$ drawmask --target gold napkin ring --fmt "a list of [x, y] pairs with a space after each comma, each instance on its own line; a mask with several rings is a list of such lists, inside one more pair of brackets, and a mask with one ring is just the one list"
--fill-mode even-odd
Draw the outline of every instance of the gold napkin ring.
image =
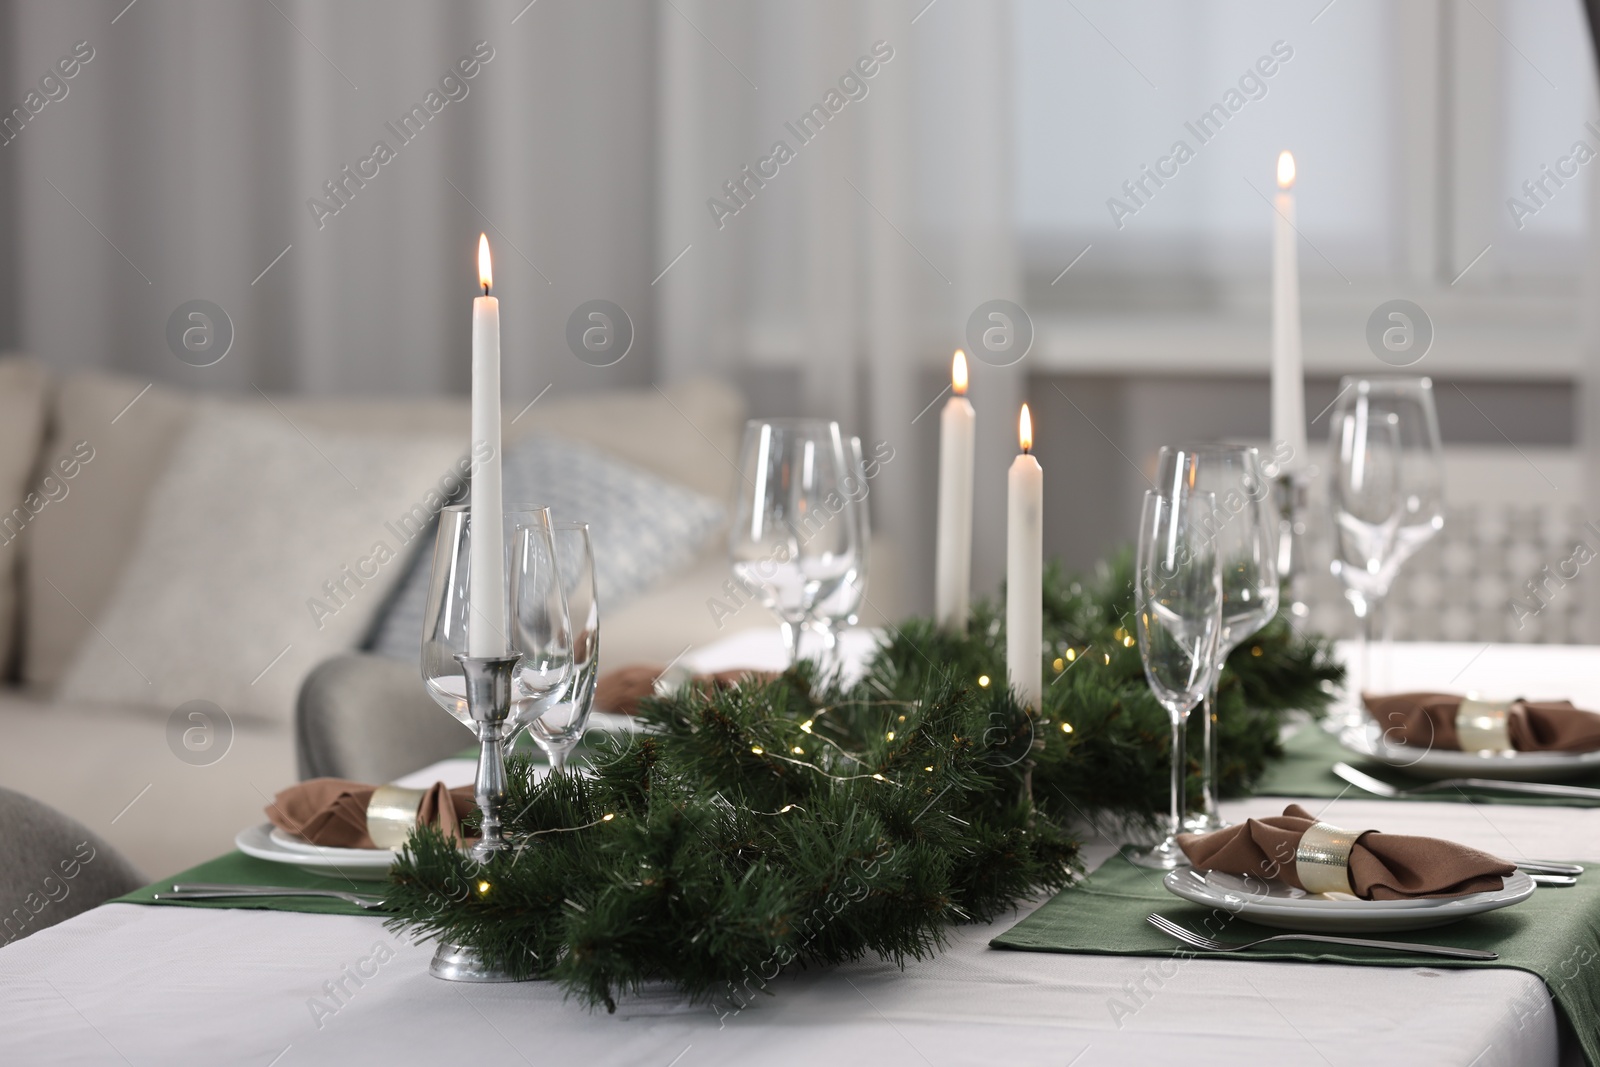
[[1461, 701], [1455, 719], [1460, 749], [1464, 752], [1496, 755], [1514, 751], [1508, 728], [1509, 711], [1512, 705], [1510, 701], [1487, 701], [1468, 696]]
[[1348, 874], [1349, 856], [1357, 840], [1365, 831], [1350, 831], [1317, 821], [1303, 835], [1297, 847], [1295, 857], [1296, 873], [1307, 893], [1339, 892], [1355, 896]]
[[366, 812], [368, 834], [376, 847], [392, 849], [402, 847], [417, 824], [419, 811], [427, 790], [409, 788], [393, 785], [383, 785], [375, 789], [369, 801]]

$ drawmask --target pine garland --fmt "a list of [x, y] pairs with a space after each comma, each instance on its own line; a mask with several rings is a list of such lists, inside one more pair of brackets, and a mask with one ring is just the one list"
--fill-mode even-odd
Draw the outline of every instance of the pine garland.
[[[1165, 807], [1167, 715], [1150, 697], [1130, 629], [1131, 591], [1126, 555], [1087, 579], [1071, 579], [1052, 566], [1045, 578], [1046, 692], [1043, 709], [1027, 713], [1005, 690], [1003, 621], [994, 604], [979, 604], [965, 636], [949, 635], [922, 619], [893, 630], [861, 681], [845, 690], [804, 662], [774, 681], [644, 702], [640, 732], [602, 742], [585, 773], [534, 777], [528, 762], [513, 761], [505, 827], [514, 849], [477, 868], [435, 829], [418, 830], [392, 871], [390, 926], [469, 945], [518, 976], [552, 979], [585, 1002], [615, 1008], [617, 996], [665, 980], [690, 999], [740, 1005], [786, 965], [829, 965], [873, 954], [900, 963], [938, 951], [951, 924], [991, 920], [1024, 899], [1065, 886], [1075, 874], [1078, 846], [1068, 827], [1103, 814], [1138, 821]], [[1280, 715], [1293, 707], [1320, 712], [1339, 673], [1324, 642], [1296, 635], [1281, 618], [1231, 656], [1219, 699], [1222, 788], [1239, 793], [1277, 756]]]

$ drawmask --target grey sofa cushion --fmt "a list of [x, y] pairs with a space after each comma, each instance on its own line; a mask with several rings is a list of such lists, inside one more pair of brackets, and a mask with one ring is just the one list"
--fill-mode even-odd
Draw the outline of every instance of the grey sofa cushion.
[[377, 784], [385, 783], [470, 747], [475, 742], [471, 731], [435, 704], [424, 687], [416, 666], [371, 654], [346, 654], [323, 662], [307, 678], [300, 692], [296, 717], [295, 739], [299, 778], [335, 777]]
[[145, 884], [144, 876], [100, 837], [76, 821], [38, 801], [8, 789], [0, 788], [0, 909], [0, 946], [62, 921]]
[[[589, 522], [595, 555], [597, 590], [603, 613], [612, 611], [668, 576], [691, 566], [724, 519], [724, 508], [717, 501], [608, 456], [586, 445], [535, 435], [505, 447], [503, 484], [504, 500], [550, 507], [554, 520]], [[376, 623], [367, 647], [381, 655], [417, 662], [420, 652], [420, 638], [431, 569], [434, 536], [418, 537], [419, 546], [402, 583]]]

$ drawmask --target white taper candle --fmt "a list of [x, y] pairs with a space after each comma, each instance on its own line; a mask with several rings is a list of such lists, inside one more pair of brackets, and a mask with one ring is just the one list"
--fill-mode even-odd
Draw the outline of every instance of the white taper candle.
[[471, 479], [470, 514], [468, 654], [475, 657], [498, 657], [508, 654], [508, 590], [505, 570], [501, 452], [500, 331], [498, 299], [490, 295], [492, 272], [486, 235], [481, 234], [478, 253], [480, 280], [485, 295], [474, 298], [472, 324], [471, 442], [474, 456], [483, 442], [488, 444], [491, 453], [477, 468]]
[[1024, 705], [1038, 710], [1042, 704], [1042, 468], [1031, 452], [1033, 440], [1031, 418], [1027, 404], [1022, 406], [1018, 427], [1022, 450], [1010, 468], [1008, 476], [1007, 568], [1006, 608], [1007, 664], [1010, 684]]
[[956, 633], [965, 632], [970, 608], [971, 559], [975, 441], [975, 411], [965, 395], [969, 381], [965, 353], [957, 349], [952, 364], [953, 395], [942, 410], [940, 426], [939, 487], [936, 544], [935, 619], [941, 627]]
[[1302, 339], [1293, 185], [1296, 173], [1293, 155], [1286, 151], [1280, 154], [1278, 165], [1278, 191], [1274, 205], [1272, 280], [1271, 432], [1274, 450], [1288, 445], [1288, 458], [1279, 466], [1281, 471], [1297, 470], [1307, 462], [1306, 449]]

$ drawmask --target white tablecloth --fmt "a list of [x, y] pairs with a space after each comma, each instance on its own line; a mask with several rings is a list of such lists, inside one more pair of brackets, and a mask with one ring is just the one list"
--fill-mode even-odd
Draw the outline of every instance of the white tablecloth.
[[[876, 960], [778, 979], [755, 1005], [730, 1016], [656, 992], [625, 1000], [616, 1016], [586, 1011], [545, 983], [481, 986], [442, 983], [425, 973], [432, 946], [407, 944], [374, 918], [109, 904], [0, 949], [0, 1064], [249, 1064], [284, 1067], [312, 1064], [639, 1064], [684, 1067], [712, 1064], [953, 1064], [1127, 1065], [1428, 1064], [1531, 1067], [1559, 1062], [1557, 1019], [1541, 980], [1527, 972], [1192, 960], [1170, 979], [1152, 979], [1154, 959], [991, 951], [986, 941], [1019, 917], [957, 931], [947, 951], [903, 969]], [[1453, 804], [1393, 804], [1345, 796], [1327, 809], [1332, 821], [1450, 837], [1507, 856], [1600, 860], [1600, 810]], [[1402, 646], [1396, 662], [1420, 684], [1578, 698], [1600, 689], [1600, 649], [1443, 646]], [[1263, 797], [1224, 805], [1232, 819], [1275, 813], [1284, 801]], [[713, 667], [735, 649], [709, 649], [696, 665]], [[460, 764], [426, 770], [417, 777], [460, 774]], [[1103, 860], [1110, 846], [1096, 842], [1089, 858]], [[1134, 1013], [1112, 1013], [1118, 1000]]]

